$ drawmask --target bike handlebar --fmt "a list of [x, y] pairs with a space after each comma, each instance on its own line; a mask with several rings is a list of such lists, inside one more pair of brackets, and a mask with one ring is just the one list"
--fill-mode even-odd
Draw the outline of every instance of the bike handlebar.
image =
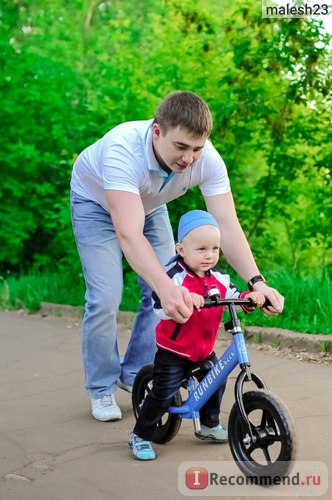
[[[218, 297], [214, 297], [212, 300], [210, 297], [204, 297], [204, 308], [208, 308], [220, 306], [229, 306], [232, 304], [235, 306], [248, 306], [251, 308], [255, 307], [256, 309], [257, 305], [251, 298], [245, 299], [222, 299]], [[266, 307], [272, 303], [267, 299], [262, 307]]]

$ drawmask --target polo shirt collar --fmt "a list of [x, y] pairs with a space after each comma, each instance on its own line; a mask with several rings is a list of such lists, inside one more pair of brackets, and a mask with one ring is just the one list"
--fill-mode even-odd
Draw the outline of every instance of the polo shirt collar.
[[153, 120], [151, 120], [151, 124], [150, 124], [146, 138], [146, 145], [147, 159], [148, 169], [150, 170], [159, 172], [161, 168], [156, 158], [153, 150], [152, 139], [152, 128]]
[[152, 141], [152, 128], [153, 120], [152, 120], [148, 130], [146, 141], [147, 161], [149, 170], [155, 171], [159, 173], [159, 175], [167, 180], [163, 186], [175, 175], [174, 171], [168, 174], [165, 170], [162, 169], [157, 160], [154, 153]]

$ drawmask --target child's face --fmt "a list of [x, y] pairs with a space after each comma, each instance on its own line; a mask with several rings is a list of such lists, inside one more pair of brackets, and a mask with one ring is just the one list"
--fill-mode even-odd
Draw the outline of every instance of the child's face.
[[191, 231], [183, 238], [182, 243], [177, 243], [176, 248], [177, 252], [182, 256], [186, 264], [199, 276], [204, 276], [207, 271], [216, 265], [219, 259], [220, 249], [220, 232], [217, 227], [210, 225], [203, 225]]

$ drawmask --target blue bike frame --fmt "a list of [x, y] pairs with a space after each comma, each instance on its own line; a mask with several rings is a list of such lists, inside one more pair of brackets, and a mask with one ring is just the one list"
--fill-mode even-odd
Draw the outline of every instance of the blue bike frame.
[[250, 372], [250, 364], [244, 338], [244, 334], [241, 328], [236, 312], [235, 305], [249, 305], [251, 301], [243, 299], [234, 300], [221, 299], [211, 300], [209, 299], [205, 301], [205, 307], [212, 307], [217, 305], [228, 306], [231, 317], [231, 322], [224, 327], [233, 334], [233, 341], [200, 383], [196, 386], [193, 376], [188, 379], [189, 398], [180, 406], [170, 406], [169, 413], [177, 414], [182, 418], [193, 419], [197, 420], [199, 417], [199, 411], [235, 368], [238, 364], [241, 368], [241, 372], [237, 379], [235, 386], [235, 396], [242, 416], [247, 422], [247, 417], [243, 407], [242, 396], [242, 388], [244, 380], [253, 380], [259, 388], [267, 388], [262, 380], [256, 375]]

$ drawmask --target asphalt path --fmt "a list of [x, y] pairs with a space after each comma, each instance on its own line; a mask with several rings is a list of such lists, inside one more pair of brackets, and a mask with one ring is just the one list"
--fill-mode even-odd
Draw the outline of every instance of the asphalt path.
[[[311, 495], [330, 500], [332, 490], [328, 485], [328, 477], [332, 468], [332, 379], [331, 366], [284, 358], [258, 350], [253, 345], [248, 348], [253, 369], [263, 378], [270, 390], [281, 398], [291, 411], [297, 430], [298, 451], [294, 469], [301, 464], [312, 469], [320, 479], [320, 485], [289, 485], [285, 487], [261, 488], [235, 485], [224, 491], [219, 484], [215, 489], [186, 489], [184, 475], [190, 465], [212, 467], [217, 463], [226, 472], [240, 475], [227, 444], [218, 445], [199, 441], [194, 437], [192, 422], [184, 420], [178, 435], [166, 445], [156, 445], [158, 456], [155, 461], [143, 463], [132, 459], [127, 445], [128, 435], [134, 424], [130, 395], [118, 389], [117, 400], [123, 411], [122, 421], [104, 423], [94, 420], [90, 412], [90, 403], [83, 386], [83, 374], [81, 356], [81, 325], [79, 320], [0, 311], [0, 500], [86, 500], [151, 499], [164, 500], [191, 497], [205, 498], [209, 496], [240, 499], [261, 497], [286, 498], [306, 498]], [[221, 420], [225, 425], [233, 402], [233, 387], [236, 372], [230, 379], [223, 402]], [[122, 323], [119, 327], [119, 348], [123, 353], [130, 334], [129, 327]], [[218, 344], [219, 351], [225, 346]]]

